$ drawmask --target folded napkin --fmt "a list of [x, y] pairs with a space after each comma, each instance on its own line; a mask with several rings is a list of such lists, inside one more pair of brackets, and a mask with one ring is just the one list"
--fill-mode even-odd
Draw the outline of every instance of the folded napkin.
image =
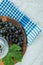
[[21, 11], [20, 12], [19, 8], [16, 7], [13, 2], [11, 2], [8, 0], [3, 0], [0, 4], [0, 16], [8, 16], [18, 21], [24, 28], [27, 35], [27, 39], [28, 45], [32, 44], [32, 42], [38, 35], [41, 31], [41, 30], [38, 26], [37, 24], [36, 24], [29, 18]]

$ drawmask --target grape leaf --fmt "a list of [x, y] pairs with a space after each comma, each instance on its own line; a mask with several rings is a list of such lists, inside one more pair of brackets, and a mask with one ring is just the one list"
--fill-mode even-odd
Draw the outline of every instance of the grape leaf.
[[14, 60], [12, 58], [16, 59], [17, 62], [20, 62], [22, 60], [23, 54], [22, 56], [22, 51], [20, 51], [21, 49], [21, 47], [16, 44], [14, 44], [10, 47], [9, 48], [9, 52], [8, 53], [2, 60], [4, 63], [4, 65], [14, 65]]

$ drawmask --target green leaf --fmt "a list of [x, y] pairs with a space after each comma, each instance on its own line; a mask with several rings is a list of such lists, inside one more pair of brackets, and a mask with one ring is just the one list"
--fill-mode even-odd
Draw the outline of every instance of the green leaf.
[[9, 52], [6, 57], [1, 60], [4, 62], [4, 65], [14, 65], [14, 61], [12, 60], [11, 55]]
[[9, 49], [10, 51], [14, 50], [12, 51], [18, 51], [16, 50], [20, 51], [21, 49], [21, 47], [19, 45], [15, 44], [13, 44]]
[[6, 54], [6, 58], [5, 56], [2, 60], [3, 61], [5, 65], [14, 65], [14, 62], [12, 58], [13, 56], [15, 58], [17, 62], [20, 62], [22, 60], [23, 54], [22, 56], [22, 51], [20, 51], [21, 49], [21, 47], [16, 44], [13, 44], [9, 49], [9, 51], [7, 55]]

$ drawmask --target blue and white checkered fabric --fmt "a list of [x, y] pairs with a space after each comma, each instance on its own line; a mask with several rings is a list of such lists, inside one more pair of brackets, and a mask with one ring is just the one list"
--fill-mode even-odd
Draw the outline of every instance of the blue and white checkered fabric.
[[7, 0], [3, 0], [0, 5], [0, 16], [8, 16], [17, 20], [24, 28], [27, 35], [28, 43], [29, 46], [35, 38], [36, 38], [41, 31], [39, 27], [38, 28], [37, 24], [33, 23], [35, 22], [32, 22], [30, 18], [29, 18], [20, 11], [13, 3]]

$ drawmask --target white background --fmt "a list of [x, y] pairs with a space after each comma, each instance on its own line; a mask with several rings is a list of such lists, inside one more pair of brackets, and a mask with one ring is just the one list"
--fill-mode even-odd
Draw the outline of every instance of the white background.
[[[20, 8], [27, 16], [31, 18], [31, 20], [32, 20], [36, 23], [38, 24], [42, 31], [39, 35], [34, 41], [30, 47], [29, 45], [25, 54], [21, 63], [17, 63], [17, 65], [43, 65], [43, 0], [12, 0], [12, 2], [14, 2], [14, 3], [18, 8], [19, 6], [19, 10]], [[0, 0], [0, 1], [1, 1], [2, 0]], [[10, 1], [11, 1], [11, 0], [10, 0]]]

